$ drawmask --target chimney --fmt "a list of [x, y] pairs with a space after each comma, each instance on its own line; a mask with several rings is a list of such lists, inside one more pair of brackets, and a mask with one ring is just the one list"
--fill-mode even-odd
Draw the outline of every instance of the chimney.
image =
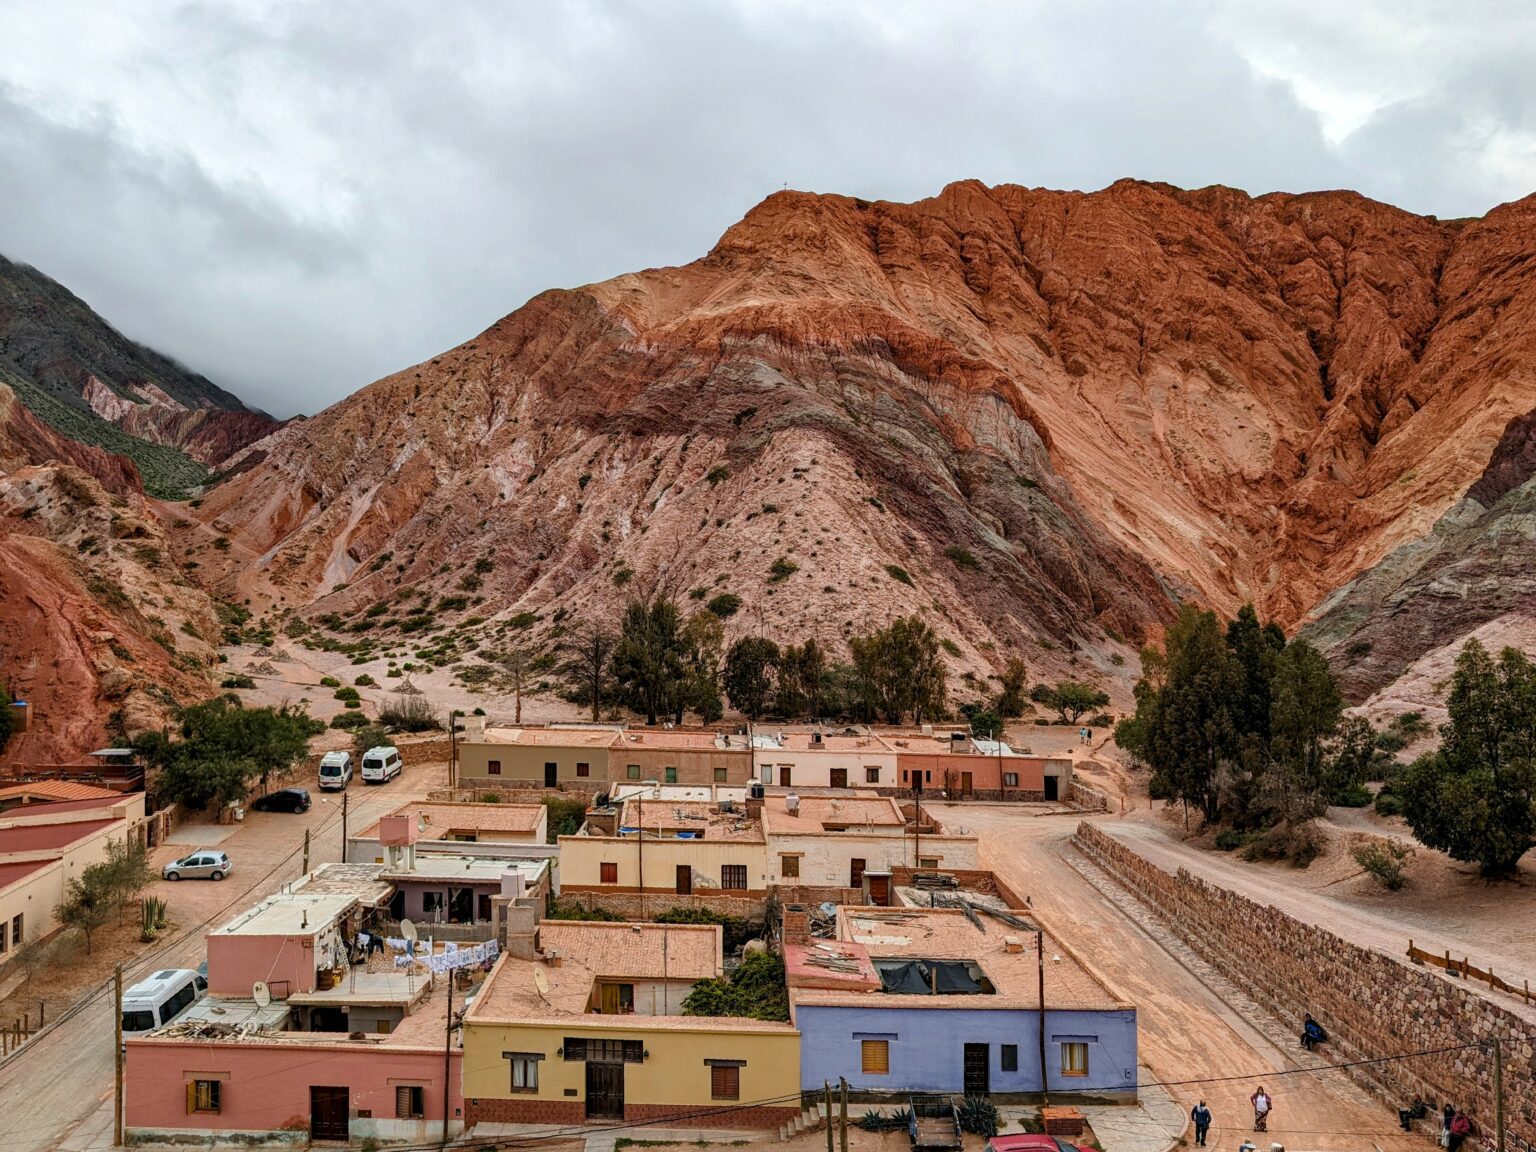
[[796, 904], [787, 904], [783, 910], [782, 935], [784, 943], [803, 943], [810, 940], [809, 916], [805, 906]]
[[1012, 935], [1004, 936], [1004, 944], [1005, 952], [1012, 954], [1018, 954], [1024, 952], [1024, 944], [1021, 938]]
[[811, 735], [811, 744], [818, 747], [822, 745], [823, 741], [823, 734], [819, 731], [814, 731]]
[[969, 736], [965, 733], [956, 731], [950, 733], [949, 741], [951, 753], [962, 753], [966, 751], [969, 740]]
[[791, 791], [785, 797], [785, 806], [786, 812], [790, 815], [798, 815], [800, 799], [797, 793]]
[[508, 903], [503, 906], [505, 917], [505, 949], [517, 959], [532, 960], [537, 958], [537, 928], [540, 910], [535, 906]]
[[466, 716], [460, 718], [460, 722], [464, 741], [479, 742], [484, 740], [485, 716]]

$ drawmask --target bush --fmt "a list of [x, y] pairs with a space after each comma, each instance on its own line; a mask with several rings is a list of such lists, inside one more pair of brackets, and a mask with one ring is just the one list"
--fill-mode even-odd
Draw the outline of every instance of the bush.
[[359, 711], [348, 711], [335, 716], [329, 723], [330, 729], [343, 730], [355, 730], [368, 726], [370, 722], [367, 716]]
[[601, 908], [585, 908], [571, 901], [558, 901], [551, 898], [545, 918], [553, 920], [615, 922], [623, 919], [618, 915]]
[[998, 1132], [999, 1116], [995, 1106], [987, 1097], [965, 1096], [958, 1109], [959, 1120], [963, 1131], [974, 1133], [987, 1137], [995, 1136]]
[[683, 1015], [719, 1017], [725, 1016], [784, 1022], [789, 1020], [787, 988], [783, 960], [769, 952], [747, 954], [728, 978], [698, 981], [683, 1002]]
[[955, 545], [951, 545], [944, 550], [944, 555], [960, 568], [975, 570], [980, 569], [980, 564], [972, 553], [962, 547]]
[[1352, 854], [1357, 864], [1389, 891], [1399, 891], [1405, 884], [1404, 868], [1414, 854], [1413, 849], [1395, 840], [1373, 839], [1355, 847]]
[[1305, 868], [1323, 852], [1323, 838], [1311, 820], [1301, 822], [1278, 824], [1254, 835], [1242, 851], [1242, 858], [1248, 861], [1283, 860], [1298, 868]]
[[792, 562], [785, 556], [780, 556], [769, 567], [769, 583], [775, 583], [783, 581], [799, 570], [799, 566]]
[[390, 742], [388, 733], [381, 727], [377, 725], [365, 725], [354, 730], [354, 751], [359, 758], [370, 749], [374, 747], [387, 746]]
[[891, 564], [884, 567], [891, 578], [908, 586], [915, 586], [910, 574], [903, 568], [897, 565]]
[[733, 953], [747, 941], [758, 935], [744, 918], [734, 917], [708, 908], [688, 907], [673, 907], [651, 917], [655, 923], [690, 925], [720, 925], [722, 929], [723, 947], [727, 953]]
[[248, 675], [242, 674], [237, 674], [228, 677], [221, 681], [220, 687], [226, 689], [251, 689], [257, 687], [254, 679]]
[[389, 701], [380, 709], [379, 722], [391, 732], [416, 732], [440, 730], [443, 726], [424, 697], [395, 693]]
[[1107, 728], [1113, 726], [1114, 722], [1111, 715], [1104, 712], [1100, 712], [1089, 718], [1084, 723], [1091, 728]]
[[334, 677], [326, 676], [321, 678], [320, 682], [320, 686], [335, 689], [342, 687], [340, 680]]
[[1352, 808], [1364, 808], [1371, 805], [1374, 798], [1371, 792], [1361, 784], [1353, 784], [1334, 793], [1330, 798], [1331, 803], [1338, 806]]
[[722, 465], [713, 468], [706, 474], [706, 479], [712, 487], [717, 485], [727, 479], [730, 473], [726, 466]]
[[549, 795], [542, 798], [542, 802], [547, 810], [547, 828], [546, 839], [548, 843], [555, 843], [560, 835], [571, 835], [577, 832], [584, 821], [586, 806], [583, 801], [560, 796]]
[[1244, 847], [1250, 839], [1250, 835], [1233, 828], [1224, 828], [1215, 836], [1214, 845], [1219, 851], [1234, 851]]
[[357, 687], [377, 687], [377, 681], [369, 674], [365, 674], [357, 677], [354, 682]]
[[1389, 789], [1385, 789], [1375, 796], [1374, 807], [1377, 814], [1384, 817], [1399, 817], [1404, 815], [1405, 807], [1401, 797]]
[[720, 619], [727, 619], [736, 614], [740, 609], [742, 602], [740, 597], [731, 593], [721, 593], [708, 601], [705, 608]]
[[360, 700], [360, 695], [356, 688], [348, 686], [337, 689], [333, 694], [335, 699], [348, 702], [355, 702]]

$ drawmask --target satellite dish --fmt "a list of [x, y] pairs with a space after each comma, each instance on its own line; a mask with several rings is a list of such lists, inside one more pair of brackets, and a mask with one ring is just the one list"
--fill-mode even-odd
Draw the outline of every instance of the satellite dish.
[[271, 1004], [271, 994], [268, 985], [262, 981], [257, 981], [253, 983], [252, 998], [259, 1008], [265, 1008]]
[[549, 991], [549, 982], [546, 972], [541, 968], [536, 967], [532, 970], [536, 989], [541, 996], [547, 998]]
[[425, 832], [427, 827], [427, 819], [424, 814], [418, 813], [417, 818], [417, 828], [418, 832]]
[[402, 938], [408, 941], [416, 941], [418, 937], [416, 926], [409, 920], [402, 920], [400, 923], [400, 931]]

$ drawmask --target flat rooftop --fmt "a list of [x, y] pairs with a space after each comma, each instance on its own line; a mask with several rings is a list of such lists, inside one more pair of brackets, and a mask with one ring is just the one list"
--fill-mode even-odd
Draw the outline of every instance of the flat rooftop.
[[[839, 908], [837, 942], [860, 946], [878, 970], [882, 961], [937, 960], [974, 963], [996, 991], [990, 994], [919, 994], [793, 987], [790, 995], [795, 1005], [848, 1006], [904, 1008], [1036, 1010], [1040, 1007], [1038, 962], [1032, 934], [982, 915], [979, 929], [959, 909], [851, 908]], [[1131, 1010], [1133, 1006], [1117, 997], [1053, 937], [1045, 936], [1045, 1000], [1048, 1010]]]
[[487, 727], [482, 741], [463, 741], [470, 744], [474, 743], [604, 749], [614, 744], [619, 734], [613, 730], [554, 729], [504, 727]]
[[375, 864], [325, 863], [291, 885], [288, 892], [311, 896], [342, 896], [349, 897], [368, 907], [377, 907], [387, 902], [393, 894], [393, 885], [381, 878], [384, 866]]
[[[417, 981], [422, 993], [411, 1012], [388, 1033], [370, 1033], [355, 1039], [347, 1032], [282, 1031], [289, 1014], [288, 1002], [275, 1000], [265, 1009], [258, 1009], [252, 1000], [208, 997], [196, 1004], [181, 1020], [144, 1038], [130, 1038], [129, 1044], [154, 1043], [198, 1044], [223, 1043], [259, 1046], [321, 1046], [344, 1051], [362, 1048], [432, 1048], [442, 1052], [448, 993], [447, 981], [418, 976]], [[244, 1024], [248, 1031], [237, 1031]]]
[[122, 793], [94, 785], [72, 781], [54, 780], [45, 780], [14, 785], [0, 788], [0, 805], [19, 800], [34, 803], [52, 803], [95, 800], [110, 803], [121, 801], [124, 797]]
[[337, 985], [329, 989], [289, 993], [287, 1004], [308, 1006], [385, 1005], [409, 1009], [429, 993], [432, 982], [430, 975], [402, 971], [376, 972], [353, 966]]
[[290, 1013], [286, 1001], [272, 1000], [264, 1008], [250, 998], [223, 998], [210, 995], [194, 1003], [177, 1022], [200, 1021], [245, 1030], [276, 1029], [284, 1027]]
[[754, 734], [753, 747], [761, 751], [821, 752], [868, 752], [872, 754], [890, 754], [895, 750], [879, 736], [872, 734], [849, 735], [845, 734], [821, 733], [819, 741], [814, 732], [787, 731], [768, 734]]
[[760, 822], [748, 816], [742, 806], [733, 806], [732, 812], [719, 812], [717, 804], [698, 801], [664, 801], [631, 799], [624, 802], [618, 826], [621, 834], [626, 834], [643, 826], [646, 835], [661, 838], [690, 838], [714, 841], [722, 840], [760, 842], [764, 839]]
[[317, 933], [347, 913], [359, 900], [353, 895], [291, 893], [276, 893], [211, 932], [209, 936], [272, 936]]
[[608, 788], [609, 808], [635, 797], [642, 797], [647, 804], [681, 801], [712, 802], [726, 800], [743, 805], [748, 797], [748, 789], [742, 785], [703, 784], [699, 785], [651, 785], [640, 782], [614, 782]]
[[489, 856], [465, 856], [430, 853], [417, 853], [414, 868], [385, 869], [382, 874], [384, 879], [395, 885], [406, 883], [435, 883], [490, 884], [499, 883], [505, 873], [513, 871], [521, 873], [527, 885], [536, 883], [549, 869], [549, 859], [518, 859]]
[[[458, 835], [473, 835], [480, 839], [495, 840], [497, 832], [531, 836], [538, 832], [545, 815], [544, 805], [485, 803], [460, 803], [417, 801], [402, 806], [388, 815], [421, 818], [426, 826], [421, 834], [423, 839], [439, 840]], [[376, 821], [359, 835], [363, 838], [377, 838], [380, 824]]]
[[[718, 977], [722, 973], [720, 929], [712, 925], [675, 925], [558, 921], [541, 921], [538, 943], [545, 957], [559, 953], [558, 967], [546, 959], [522, 960], [503, 954], [470, 1011], [479, 1020], [560, 1019], [586, 1015], [594, 982], [600, 979], [662, 980], [688, 982]], [[651, 1016], [621, 1017], [597, 1016], [604, 1027], [625, 1020], [639, 1020], [651, 1025], [671, 1018]]]
[[745, 753], [751, 750], [745, 736], [723, 732], [663, 730], [625, 730], [613, 745], [616, 753], [628, 748], [663, 751], [726, 751]]
[[893, 799], [866, 792], [856, 792], [843, 796], [800, 796], [797, 813], [789, 813], [786, 795], [765, 796], [762, 817], [765, 829], [771, 835], [814, 834], [833, 829], [875, 829], [894, 832], [905, 828], [907, 822], [898, 805]]
[[53, 824], [27, 823], [0, 828], [0, 853], [7, 853], [61, 849], [94, 835], [107, 828], [122, 821], [115, 818], [75, 821]]

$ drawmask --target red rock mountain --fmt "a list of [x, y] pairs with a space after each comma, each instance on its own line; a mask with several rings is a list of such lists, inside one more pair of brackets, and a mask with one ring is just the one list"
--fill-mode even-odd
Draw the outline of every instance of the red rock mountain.
[[196, 513], [234, 544], [197, 559], [243, 596], [360, 620], [369, 605], [386, 622], [434, 605], [426, 630], [517, 612], [609, 613], [638, 587], [737, 592], [748, 605], [732, 629], [823, 640], [911, 609], [926, 612], [969, 669], [983, 671], [1021, 648], [1037, 672], [1116, 673], [1109, 658], [1166, 622], [1177, 599], [1193, 596], [1228, 612], [1248, 598], [1287, 625], [1400, 545], [1422, 536], [1481, 474], [1508, 421], [1536, 407], [1536, 199], [1503, 205], [1479, 220], [1436, 221], [1344, 192], [1266, 196], [1123, 181], [1091, 195], [964, 182], [912, 205], [783, 192], [760, 204], [699, 261], [539, 296], [474, 339], [275, 434]]

